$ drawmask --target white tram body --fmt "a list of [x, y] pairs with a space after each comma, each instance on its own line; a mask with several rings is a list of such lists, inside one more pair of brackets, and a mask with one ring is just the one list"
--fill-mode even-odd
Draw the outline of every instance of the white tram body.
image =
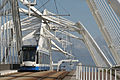
[[29, 70], [32, 71], [49, 70], [50, 69], [49, 62], [50, 62], [49, 59], [49, 54], [42, 53], [35, 51], [37, 50], [37, 46], [33, 45], [27, 45], [22, 47], [21, 62], [22, 62], [20, 66], [20, 70], [25, 71]]

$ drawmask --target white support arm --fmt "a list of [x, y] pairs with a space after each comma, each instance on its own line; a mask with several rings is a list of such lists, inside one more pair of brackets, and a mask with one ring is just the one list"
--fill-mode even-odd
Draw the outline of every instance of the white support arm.
[[[108, 32], [107, 27], [105, 27], [105, 24], [102, 18], [102, 14], [101, 16], [96, 5], [94, 1], [93, 0], [89, 1], [91, 0], [86, 0], [91, 12], [95, 19], [97, 24], [98, 24], [98, 26], [101, 32], [102, 33], [105, 40], [108, 46], [111, 51], [114, 58], [117, 64], [120, 64], [120, 59], [115, 47], [113, 45], [112, 38], [111, 40], [112, 35], [111, 37], [110, 34]], [[109, 0], [112, 1], [117, 1], [115, 0]], [[106, 22], [109, 23], [109, 21]], [[101, 6], [102, 8], [102, 5]], [[106, 7], [107, 7], [107, 6], [106, 5]], [[105, 8], [105, 7], [104, 6], [104, 8]], [[111, 29], [112, 29], [112, 28], [111, 27]]]
[[53, 34], [44, 27], [44, 29], [47, 35], [51, 36], [51, 38], [56, 40], [60, 43], [65, 42], [69, 44], [73, 44], [65, 40], [59, 40], [59, 38], [58, 38]]
[[[86, 46], [90, 52], [92, 57], [97, 66], [101, 66], [102, 68], [103, 66], [109, 66], [112, 67], [112, 65], [110, 61], [107, 59], [106, 55], [102, 51], [93, 38], [87, 30], [79, 21], [76, 25], [79, 28], [79, 30], [77, 30], [78, 33], [82, 34], [85, 43], [85, 42]], [[82, 32], [79, 32], [79, 30], [81, 30], [82, 29], [83, 31]], [[96, 52], [94, 52], [94, 49], [95, 49]], [[102, 63], [100, 61], [104, 61]], [[95, 48], [93, 49], [93, 48]]]
[[62, 34], [66, 34], [66, 35], [76, 39], [84, 41], [83, 40], [83, 39], [76, 36], [72, 34], [67, 32], [68, 31], [64, 31], [60, 32], [62, 31], [56, 31], [62, 33]]
[[[71, 63], [78, 62], [80, 61], [78, 60], [74, 60], [70, 59], [68, 60], [63, 60], [59, 61], [57, 67], [57, 71], [59, 71], [60, 66], [63, 62], [68, 63], [73, 62]], [[54, 64], [53, 63], [53, 65], [54, 65]]]
[[34, 31], [28, 34], [22, 38], [22, 41], [33, 38], [36, 31], [35, 29]]
[[73, 57], [73, 55], [67, 52], [66, 52], [63, 50], [58, 46], [51, 40], [51, 43], [61, 52], [66, 55]]
[[[33, 6], [29, 6], [31, 7], [30, 8], [37, 16], [38, 17], [44, 20], [44, 21], [48, 20], [46, 21], [52, 22], [59, 25], [64, 26], [70, 26], [70, 24], [66, 24], [61, 20], [63, 22], [59, 22], [58, 18], [56, 18], [52, 16], [51, 17], [53, 18], [51, 18], [48, 16], [41, 16], [43, 15], [47, 15], [45, 11], [44, 14], [43, 14]], [[23, 4], [23, 0], [19, 0], [22, 2]], [[24, 5], [28, 7], [29, 7], [28, 5]], [[29, 2], [27, 0], [24, 1]], [[73, 25], [74, 25], [74, 24], [73, 23]]]
[[[19, 12], [22, 13], [29, 15], [29, 11], [23, 8], [19, 8]], [[30, 14], [34, 16], [35, 16], [34, 12], [30, 11]]]

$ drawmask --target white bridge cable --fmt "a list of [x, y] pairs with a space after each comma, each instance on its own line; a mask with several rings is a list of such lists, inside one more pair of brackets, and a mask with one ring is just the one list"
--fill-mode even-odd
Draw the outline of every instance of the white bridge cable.
[[1, 61], [0, 59], [0, 64], [4, 64], [2, 63], [7, 64], [16, 64], [18, 61], [18, 56], [16, 48], [16, 34], [13, 32], [15, 32], [14, 27], [12, 16], [8, 16], [8, 14], [12, 15], [11, 14], [12, 11], [10, 1], [12, 0], [0, 0], [0, 8], [1, 6], [0, 12], [1, 16], [0, 14], [0, 40], [1, 44], [0, 47], [1, 47], [0, 51], [1, 49], [0, 53], [0, 57]]
[[[118, 39], [116, 41], [118, 41], [119, 42], [120, 40], [119, 40], [120, 37], [119, 37], [120, 32], [117, 32], [117, 31], [113, 31], [116, 32], [117, 36], [116, 36]], [[117, 25], [115, 25], [115, 29], [114, 30], [118, 30], [119, 31], [120, 30], [119, 28], [118, 22]], [[119, 45], [119, 43], [117, 43], [115, 45], [117, 45], [118, 44]], [[113, 19], [112, 19], [113, 20]], [[115, 24], [115, 23], [114, 24]], [[117, 25], [118, 25], [118, 26]], [[112, 26], [111, 27], [112, 27]], [[114, 27], [114, 26], [113, 26]], [[115, 34], [115, 33], [114, 33]]]
[[[115, 31], [112, 33], [117, 35], [115, 36], [111, 36], [116, 38], [114, 38], [112, 39], [118, 38], [120, 38], [116, 36], [119, 36], [118, 34], [120, 33], [119, 31], [118, 33], [119, 28], [118, 30], [119, 26], [116, 25], [115, 20], [113, 22], [113, 17], [114, 17], [111, 12], [108, 12], [108, 9], [110, 11], [107, 7], [107, 10], [105, 7], [102, 9], [106, 9], [104, 12], [107, 11], [106, 14], [106, 15], [110, 15], [107, 17], [102, 19], [108, 19], [107, 22], [111, 21], [110, 22], [110, 23], [114, 24], [108, 27], [111, 27], [112, 29], [113, 30], [109, 29], [112, 31], [110, 32]], [[116, 45], [118, 44], [120, 43], [116, 43]], [[109, 24], [105, 25], [108, 26]], [[117, 39], [118, 41], [120, 40], [118, 39]], [[102, 2], [102, 1], [101, 0], [101, 2]], [[109, 14], [110, 13], [112, 14]], [[111, 15], [112, 15], [112, 16], [111, 17]], [[106, 21], [105, 20], [105, 22], [106, 22]], [[117, 29], [116, 30], [116, 28], [117, 28]], [[111, 33], [111, 35], [112, 35], [112, 34]]]
[[[114, 15], [116, 14], [113, 15], [112, 11], [114, 10], [110, 10], [110, 8], [104, 0], [104, 2], [100, 0], [98, 4], [102, 4], [101, 5], [97, 5], [98, 10], [100, 7], [103, 11], [101, 14], [100, 12], [102, 19], [103, 19], [106, 26], [106, 28], [108, 32], [109, 33], [112, 40], [112, 43], [115, 48], [115, 49], [118, 53], [117, 49], [118, 51], [120, 48], [120, 34], [119, 36], [120, 32], [120, 27], [119, 29], [120, 24], [119, 23], [117, 19], [116, 21], [117, 17], [116, 19]], [[102, 14], [102, 13], [106, 13], [104, 14], [103, 15], [107, 14], [106, 15], [108, 16], [106, 17], [102, 16]], [[98, 2], [98, 1], [99, 0], [95, 1]], [[108, 24], [105, 23], [108, 22]], [[107, 19], [106, 21], [104, 20]], [[118, 56], [120, 57], [119, 54]], [[104, 11], [104, 9], [105, 9], [105, 10]], [[111, 24], [111, 25], [110, 26], [110, 24]], [[114, 55], [114, 54], [113, 53], [113, 55]]]
[[[111, 24], [113, 23], [108, 21], [109, 20], [111, 21], [112, 20], [107, 18], [111, 17], [107, 15], [109, 14], [107, 13], [103, 13], [107, 11], [105, 10], [101, 10], [99, 9], [100, 12], [103, 17], [104, 15], [103, 21], [104, 19], [105, 26], [104, 27], [110, 26], [106, 29], [110, 30], [111, 32], [111, 34], [113, 34], [113, 37], [115, 40], [116, 36], [114, 35], [115, 31], [113, 32], [113, 27], [110, 27], [115, 25]], [[103, 9], [105, 9], [104, 7]], [[100, 5], [99, 4], [99, 6], [100, 6]], [[111, 29], [109, 29], [109, 28], [110, 28]], [[117, 35], [117, 34], [116, 33], [116, 35]]]
[[[106, 46], [102, 46], [104, 47], [104, 51], [107, 51], [103, 53], [107, 53], [105, 54], [108, 55], [108, 53], [114, 63], [116, 64], [116, 62], [114, 58], [107, 47]], [[108, 61], [111, 61], [109, 57], [106, 57], [110, 60]]]
[[[120, 24], [119, 23], [120, 21], [118, 20], [118, 18], [115, 18], [116, 16], [113, 17], [117, 25], [117, 29], [119, 32], [118, 34], [120, 34]], [[116, 15], [113, 11], [112, 8], [111, 9], [115, 16]], [[120, 43], [119, 43], [120, 46]], [[120, 37], [119, 38], [120, 39]], [[117, 19], [117, 20], [116, 19]], [[118, 20], [118, 21], [117, 20]], [[118, 36], [117, 37], [118, 37]], [[118, 48], [119, 48], [119, 47]]]
[[120, 19], [117, 17], [120, 17], [120, 10], [119, 9], [120, 5], [120, 1], [118, 0], [110, 0], [108, 3], [112, 11], [119, 23], [120, 23]]
[[[102, 18], [105, 22], [106, 23], [108, 24], [107, 26], [106, 24], [104, 25], [105, 29], [108, 25], [110, 26], [112, 25], [109, 25], [110, 24], [112, 24], [108, 21], [107, 23], [108, 18], [106, 18], [109, 17], [107, 13], [105, 13], [100, 15], [104, 16], [104, 19], [102, 16]], [[100, 11], [102, 11], [101, 14], [103, 12], [102, 10], [98, 9]], [[100, 6], [101, 7], [99, 4], [97, 7]], [[112, 28], [108, 29], [111, 30], [111, 29]], [[104, 13], [105, 12], [107, 11], [104, 11]], [[96, 2], [98, 2], [97, 0]], [[107, 17], [105, 16], [107, 15]], [[107, 20], [106, 21], [106, 19], [107, 19]], [[113, 31], [112, 30], [112, 32], [113, 32]], [[114, 35], [114, 37], [115, 37], [115, 36]]]
[[118, 51], [120, 48], [119, 49], [120, 44], [119, 42], [120, 37], [119, 33], [120, 35], [120, 30], [119, 32], [120, 28], [119, 27], [120, 25], [118, 24], [119, 22], [118, 18], [116, 18], [116, 14], [113, 14], [115, 13], [111, 11], [113, 11], [111, 7], [110, 9], [110, 7], [105, 0], [87, 0], [87, 2], [92, 13], [101, 31], [102, 32], [106, 42], [107, 42], [107, 44], [111, 51], [114, 58], [118, 65], [119, 63], [120, 65], [120, 60], [118, 55]]
[[51, 42], [58, 50], [64, 54], [69, 56], [74, 57], [73, 55], [67, 52], [66, 52], [58, 46], [56, 45], [54, 41], [51, 40]]
[[[112, 66], [111, 62], [108, 60], [106, 56], [102, 51], [95, 41], [90, 34], [83, 25], [79, 22], [75, 25], [80, 29], [76, 30], [76, 31], [82, 35], [83, 37], [84, 42], [90, 53], [97, 67], [98, 66], [103, 66], [101, 67], [105, 66], [103, 67], [108, 66]], [[81, 32], [79, 31], [82, 30]], [[102, 60], [102, 64], [101, 62]]]

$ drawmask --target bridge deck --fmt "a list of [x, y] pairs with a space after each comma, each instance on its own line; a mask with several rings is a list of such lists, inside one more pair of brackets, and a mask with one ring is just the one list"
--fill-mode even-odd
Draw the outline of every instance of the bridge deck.
[[0, 80], [40, 80], [38, 79], [43, 80], [54, 80], [59, 79], [57, 80], [61, 79], [60, 80], [64, 78], [69, 72], [65, 71], [58, 71], [60, 72], [54, 71], [41, 71], [39, 72], [17, 72], [5, 75], [1, 75]]

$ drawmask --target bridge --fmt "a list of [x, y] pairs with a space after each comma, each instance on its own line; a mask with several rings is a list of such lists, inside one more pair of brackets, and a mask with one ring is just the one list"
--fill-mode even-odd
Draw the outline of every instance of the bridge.
[[[108, 78], [107, 74], [110, 76], [110, 80], [113, 78], [117, 79], [117, 76], [119, 76], [119, 70], [120, 60], [119, 49], [120, 51], [119, 44], [120, 46], [119, 41], [119, 25], [120, 27], [119, 20], [119, 15], [113, 3], [117, 3], [118, 6], [120, 4], [115, 0], [116, 1], [110, 0], [86, 0], [91, 12], [94, 17], [97, 24], [111, 52], [112, 57], [114, 60], [114, 64], [110, 61], [108, 56], [101, 50], [97, 43], [85, 27], [80, 21], [76, 22], [71, 21], [62, 17], [63, 15], [54, 14], [46, 9], [42, 12], [34, 6], [37, 5], [37, 0], [0, 0], [0, 70], [15, 69], [13, 72], [17, 73], [16, 74], [8, 76], [8, 79], [17, 79], [13, 77], [16, 77], [22, 79], [23, 75], [26, 74], [29, 80], [31, 78], [29, 74], [33, 74], [32, 78], [38, 79], [53, 78], [56, 80], [56, 78], [62, 78], [68, 75], [75, 75], [77, 80], [87, 80], [89, 74], [89, 80], [92, 79], [104, 80], [104, 78], [107, 80]], [[16, 70], [18, 70], [22, 61], [21, 57], [22, 47], [24, 45], [37, 45], [37, 52], [44, 52], [49, 54], [50, 55], [49, 60], [50, 58], [50, 71], [41, 73], [42, 72], [34, 73], [30, 72], [22, 73], [17, 72]], [[59, 72], [60, 66], [64, 63], [73, 63], [77, 62], [81, 63], [77, 60], [75, 60], [75, 57], [70, 50], [70, 46], [74, 44], [70, 41], [70, 37], [71, 38], [82, 41], [86, 46], [95, 64], [95, 66], [91, 65], [86, 65], [78, 64], [76, 68], [76, 73], [75, 71], [67, 72], [63, 71]], [[64, 55], [67, 59], [61, 60], [57, 62], [59, 63], [54, 63], [53, 60], [52, 53], [54, 51], [58, 52]], [[38, 75], [39, 74], [46, 74], [44, 75], [35, 77], [34, 75]], [[57, 71], [53, 71], [55, 66], [57, 66]], [[106, 70], [106, 78], [103, 76], [105, 71], [103, 70]], [[3, 72], [4, 75], [0, 76], [2, 77], [6, 77], [6, 75], [4, 71]], [[112, 76], [112, 72], [115, 72], [115, 76], [113, 77]], [[26, 17], [21, 17], [22, 14], [26, 15]], [[102, 74], [102, 79], [100, 78], [100, 74]], [[66, 75], [61, 75], [61, 74], [65, 74]], [[75, 33], [77, 34], [72, 34]], [[92, 77], [95, 76], [94, 78]]]

